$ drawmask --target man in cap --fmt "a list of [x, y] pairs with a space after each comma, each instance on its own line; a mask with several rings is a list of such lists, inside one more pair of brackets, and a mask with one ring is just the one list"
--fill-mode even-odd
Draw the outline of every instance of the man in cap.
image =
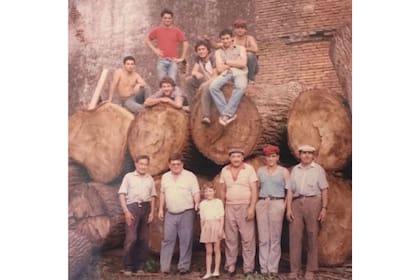
[[289, 230], [290, 272], [289, 279], [298, 279], [298, 275], [301, 270], [301, 259], [303, 236], [304, 229], [308, 240], [307, 261], [306, 270], [304, 280], [314, 280], [314, 272], [318, 270], [318, 242], [319, 222], [324, 222], [327, 216], [328, 198], [328, 184], [324, 169], [318, 164], [314, 162], [315, 148], [309, 145], [304, 145], [299, 147], [299, 155], [300, 163], [293, 168], [288, 182], [286, 186], [287, 191], [287, 207], [286, 216], [289, 222]]
[[289, 171], [278, 164], [279, 158], [279, 150], [278, 146], [268, 145], [262, 150], [265, 156], [266, 164], [258, 169], [257, 173], [260, 188], [258, 200], [256, 207], [256, 211], [258, 228], [259, 250], [259, 261], [262, 274], [269, 274], [275, 277], [278, 273], [279, 262], [281, 255], [281, 239], [283, 220], [286, 206], [285, 201], [285, 189], [286, 183], [289, 178]]
[[225, 250], [226, 260], [225, 267], [231, 276], [235, 274], [238, 251], [238, 234], [239, 232], [242, 245], [243, 269], [246, 276], [254, 271], [255, 261], [255, 226], [254, 222], [255, 212], [255, 207], [257, 199], [257, 177], [254, 168], [250, 165], [243, 162], [244, 158], [244, 150], [240, 148], [232, 148], [228, 150], [230, 164], [223, 168], [220, 175], [221, 191], [221, 198], [225, 205], [225, 242], [226, 246]]

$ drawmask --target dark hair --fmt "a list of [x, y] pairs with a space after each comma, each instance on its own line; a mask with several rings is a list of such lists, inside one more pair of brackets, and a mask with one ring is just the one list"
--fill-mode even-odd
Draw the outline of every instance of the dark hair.
[[210, 54], [211, 50], [211, 49], [208, 43], [207, 42], [207, 41], [202, 40], [198, 40], [195, 45], [194, 48], [195, 52], [197, 52], [197, 48], [200, 46], [205, 46]]
[[174, 15], [172, 11], [173, 10], [171, 10], [167, 8], [166, 8], [162, 10], [160, 16], [163, 17], [165, 13], [166, 14], [170, 14], [173, 18]]
[[172, 85], [174, 88], [176, 85], [176, 84], [174, 80], [170, 77], [168, 76], [164, 76], [166, 77], [163, 77], [159, 83], [159, 87], [162, 87], [163, 82], [164, 83], [168, 83]]
[[147, 159], [148, 162], [150, 162], [150, 157], [147, 155], [140, 155], [136, 157], [135, 162], [136, 164], [139, 160], [143, 159]]
[[168, 162], [169, 160], [169, 162], [178, 160], [182, 162], [183, 162], [184, 158], [183, 160], [183, 157], [181, 153], [173, 153], [169, 158]]
[[219, 34], [219, 38], [220, 38], [225, 35], [230, 35], [232, 38], [233, 36], [232, 30], [228, 29], [226, 29], [222, 30]]
[[216, 191], [216, 189], [213, 183], [209, 182], [208, 183], [204, 183], [203, 186], [203, 190], [207, 188], [210, 188]]
[[240, 19], [236, 19], [233, 24], [233, 27], [238, 28], [242, 27], [246, 29], [247, 29], [247, 24], [246, 20], [239, 18]]
[[135, 58], [132, 56], [126, 56], [125, 58], [124, 56], [123, 63], [124, 64], [125, 64], [127, 60], [132, 60], [135, 64]]

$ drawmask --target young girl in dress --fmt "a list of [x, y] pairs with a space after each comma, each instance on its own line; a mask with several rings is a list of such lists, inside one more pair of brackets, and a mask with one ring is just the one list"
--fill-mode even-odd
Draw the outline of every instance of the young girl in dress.
[[[220, 274], [220, 267], [221, 259], [220, 242], [224, 237], [224, 233], [223, 229], [224, 225], [224, 208], [221, 200], [214, 197], [215, 195], [215, 187], [211, 184], [204, 184], [204, 194], [205, 200], [200, 202], [200, 219], [201, 229], [200, 242], [205, 243], [206, 249], [206, 273], [202, 279], [207, 279], [213, 276], [217, 278]], [[215, 265], [214, 272], [211, 274], [212, 258], [213, 249], [215, 253]]]

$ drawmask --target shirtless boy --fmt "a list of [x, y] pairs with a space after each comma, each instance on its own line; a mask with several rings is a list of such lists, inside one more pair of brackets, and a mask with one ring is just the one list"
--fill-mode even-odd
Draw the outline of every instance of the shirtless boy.
[[110, 86], [109, 95], [108, 101], [113, 101], [114, 93], [117, 88], [118, 95], [114, 97], [114, 102], [123, 106], [133, 113], [137, 113], [144, 107], [140, 104], [144, 103], [145, 99], [151, 95], [151, 89], [144, 80], [135, 70], [135, 66], [136, 66], [134, 57], [128, 56], [123, 59], [123, 68], [117, 69], [114, 73], [113, 79]]

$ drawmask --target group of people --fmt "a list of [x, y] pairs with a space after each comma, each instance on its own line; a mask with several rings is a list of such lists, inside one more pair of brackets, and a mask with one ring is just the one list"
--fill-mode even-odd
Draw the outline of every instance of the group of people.
[[[153, 29], [145, 39], [145, 43], [158, 58], [157, 65], [157, 75], [160, 87], [159, 91], [152, 95], [150, 87], [135, 70], [135, 58], [129, 55], [123, 59], [123, 67], [115, 71], [109, 90], [108, 101], [113, 101], [123, 106], [133, 113], [137, 113], [144, 107], [154, 106], [159, 103], [167, 103], [177, 108], [183, 108], [188, 111], [194, 97], [200, 88], [201, 95], [202, 123], [211, 124], [210, 110], [213, 101], [220, 114], [218, 121], [222, 126], [226, 126], [235, 120], [237, 116], [236, 112], [247, 85], [255, 83], [255, 77], [258, 71], [257, 53], [258, 49], [255, 38], [247, 33], [247, 22], [242, 19], [237, 19], [233, 24], [233, 32], [230, 28], [222, 30], [219, 35], [220, 42], [216, 42], [205, 34], [202, 40], [198, 40], [194, 47], [196, 58], [190, 76], [186, 78], [185, 88], [176, 87], [178, 63], [185, 63], [189, 44], [184, 33], [173, 24], [173, 12], [165, 8], [161, 13], [161, 24]], [[222, 91], [223, 86], [231, 81], [234, 86], [231, 98], [227, 102]], [[178, 56], [178, 45], [182, 45], [181, 55]], [[212, 48], [216, 49], [215, 54], [211, 52]], [[118, 97], [114, 94], [117, 89]]]
[[[299, 279], [302, 269], [302, 247], [304, 232], [307, 237], [307, 261], [304, 279], [314, 279], [314, 273], [318, 268], [318, 238], [319, 224], [325, 221], [327, 215], [328, 199], [328, 185], [324, 169], [314, 161], [316, 148], [304, 144], [299, 149], [300, 163], [293, 168], [290, 174], [287, 169], [279, 165], [279, 147], [268, 144], [263, 150], [267, 163], [256, 171], [252, 166], [244, 162], [244, 150], [237, 147], [228, 150], [230, 163], [221, 170], [219, 182], [221, 186], [219, 195], [220, 199], [215, 197], [216, 191], [214, 184], [208, 183], [203, 186], [204, 200], [200, 201], [200, 190], [197, 178], [193, 173], [183, 168], [182, 155], [178, 153], [171, 155], [168, 162], [170, 170], [162, 176], [159, 197], [158, 218], [164, 221], [164, 230], [160, 256], [160, 269], [163, 274], [170, 274], [170, 267], [177, 238], [179, 239], [179, 258], [177, 269], [180, 274], [190, 273], [193, 239], [193, 224], [198, 213], [201, 229], [200, 242], [205, 243], [206, 253], [206, 272], [202, 278], [206, 279], [219, 276], [221, 272], [221, 241], [225, 239], [225, 270], [231, 276], [235, 275], [240, 239], [241, 241], [244, 275], [254, 273], [257, 241], [259, 248], [259, 258], [260, 272], [264, 274], [277, 275], [281, 253], [281, 236], [284, 215], [289, 222], [290, 268], [289, 279]], [[135, 171], [125, 175], [119, 191], [121, 204], [125, 214], [126, 226], [126, 237], [124, 245], [124, 271], [126, 275], [142, 273], [147, 255], [147, 226], [154, 218], [154, 210], [156, 191], [153, 178], [146, 172], [151, 160], [148, 156], [139, 156], [135, 163]], [[257, 223], [258, 241], [255, 232], [255, 221]], [[213, 252], [215, 256], [213, 272], [212, 270]]]

